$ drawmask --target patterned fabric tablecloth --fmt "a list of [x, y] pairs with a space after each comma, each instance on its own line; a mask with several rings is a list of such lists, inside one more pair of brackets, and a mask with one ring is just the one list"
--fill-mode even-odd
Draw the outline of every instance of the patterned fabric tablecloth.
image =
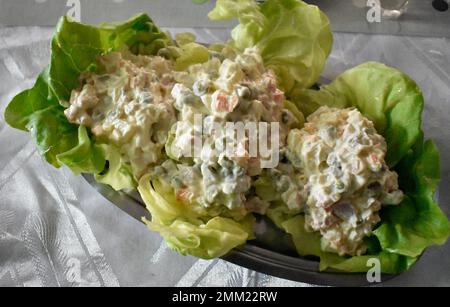
[[[263, 275], [220, 260], [205, 261], [190, 257], [183, 257], [169, 250], [158, 235], [147, 230], [145, 226], [118, 209], [102, 197], [81, 177], [74, 176], [66, 169], [55, 169], [43, 161], [29, 135], [12, 129], [5, 124], [3, 114], [5, 107], [14, 95], [32, 85], [37, 75], [49, 63], [49, 41], [54, 29], [32, 27], [0, 28], [0, 286], [309, 286], [303, 284]], [[335, 46], [324, 74], [329, 80], [346, 69], [368, 60], [377, 60], [399, 68], [413, 77], [423, 89], [427, 103], [424, 115], [424, 126], [427, 137], [435, 138], [442, 154], [443, 178], [439, 200], [447, 215], [450, 210], [450, 120], [450, 41], [443, 39], [340, 34], [335, 34]], [[434, 247], [428, 250], [413, 270], [387, 283], [389, 285], [433, 285], [450, 286], [450, 244], [443, 247]], [[229, 32], [225, 30], [195, 29], [200, 41], [207, 42], [225, 40]], [[187, 29], [170, 29], [180, 31]]]

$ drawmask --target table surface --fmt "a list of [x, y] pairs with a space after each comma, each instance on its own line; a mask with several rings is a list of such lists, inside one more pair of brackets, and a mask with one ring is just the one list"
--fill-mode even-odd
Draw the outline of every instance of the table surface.
[[[3, 114], [5, 107], [14, 95], [32, 85], [37, 75], [49, 63], [49, 41], [54, 29], [43, 27], [0, 28], [0, 119], [0, 286], [78, 286], [310, 286], [257, 273], [220, 260], [201, 260], [191, 257], [183, 257], [168, 249], [158, 234], [148, 231], [146, 227], [114, 206], [97, 193], [83, 178], [72, 175], [67, 169], [55, 169], [43, 161], [28, 134], [12, 129], [5, 124]], [[423, 38], [415, 37], [336, 33], [334, 48], [323, 75], [330, 80], [346, 69], [369, 60], [380, 61], [403, 70], [413, 78], [423, 90], [426, 102], [423, 118], [423, 127], [427, 137], [436, 140], [442, 156], [442, 182], [440, 188], [439, 202], [446, 213], [450, 213], [450, 120], [450, 40], [442, 38]], [[444, 246], [430, 248], [412, 270], [386, 283], [386, 285], [423, 285], [450, 286], [450, 242]], [[224, 40], [229, 36], [228, 31], [221, 29], [178, 29], [168, 29], [173, 32], [187, 30], [196, 31], [200, 41], [207, 42]]]
[[[207, 13], [213, 8], [215, 0], [211, 0], [202, 5], [194, 5], [191, 0], [42, 0], [0, 0], [0, 25], [11, 26], [55, 26], [60, 16], [68, 12], [74, 17], [79, 17], [83, 22], [92, 23], [97, 23], [105, 21], [116, 21], [125, 19], [132, 15], [143, 11], [150, 12], [157, 24], [164, 27], [221, 28], [233, 25], [236, 21], [222, 22], [210, 21], [207, 17]], [[369, 33], [442, 37], [450, 37], [450, 10], [442, 12], [435, 10], [432, 4], [433, 0], [408, 0], [407, 13], [399, 19], [380, 18], [377, 22], [367, 22], [367, 16], [371, 14], [369, 5], [375, 0], [347, 0], [343, 1], [329, 0], [305, 0], [306, 2], [317, 5], [329, 16], [334, 31], [358, 33]]]

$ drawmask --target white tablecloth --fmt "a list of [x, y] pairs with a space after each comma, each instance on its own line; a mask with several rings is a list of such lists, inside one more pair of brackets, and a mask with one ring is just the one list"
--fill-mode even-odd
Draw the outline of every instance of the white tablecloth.
[[[224, 286], [309, 286], [264, 275], [218, 260], [207, 261], [179, 255], [169, 250], [158, 235], [147, 230], [145, 226], [121, 211], [98, 194], [83, 178], [74, 176], [66, 169], [57, 170], [42, 160], [28, 134], [12, 129], [5, 124], [3, 114], [5, 107], [14, 95], [32, 85], [37, 75], [49, 63], [49, 42], [53, 28], [0, 28], [0, 286]], [[450, 210], [450, 120], [450, 41], [443, 39], [358, 35], [339, 33], [335, 35], [335, 46], [324, 74], [329, 80], [345, 69], [369, 60], [377, 60], [399, 68], [414, 78], [422, 88], [427, 102], [424, 114], [424, 129], [427, 136], [435, 139], [441, 151], [443, 178], [439, 200], [447, 215]], [[431, 247], [412, 270], [391, 281], [386, 285], [431, 285], [450, 286], [450, 243], [443, 247]], [[217, 29], [212, 32], [205, 29], [196, 29], [200, 41], [207, 42], [225, 39], [229, 32]]]

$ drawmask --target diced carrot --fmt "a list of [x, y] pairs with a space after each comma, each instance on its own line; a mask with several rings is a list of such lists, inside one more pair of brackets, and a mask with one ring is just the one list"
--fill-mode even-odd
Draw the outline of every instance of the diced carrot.
[[176, 190], [176, 199], [179, 201], [184, 203], [189, 202], [189, 200], [192, 195], [188, 188], [184, 188]]
[[99, 125], [95, 126], [92, 130], [93, 134], [96, 136], [101, 136], [99, 135], [103, 134], [104, 131], [101, 125]]
[[268, 89], [270, 93], [275, 93], [276, 89], [277, 91], [276, 84], [276, 80], [275, 76], [271, 73], [270, 72], [266, 74], [264, 80], [266, 84], [267, 88]]
[[373, 162], [376, 163], [380, 160], [378, 158], [375, 154], [371, 154], [370, 157]]
[[278, 104], [282, 104], [284, 101], [284, 94], [281, 90], [277, 89], [276, 89], [273, 95], [273, 97], [274, 101]]
[[232, 112], [235, 108], [239, 102], [239, 98], [236, 96], [232, 96], [230, 100], [226, 94], [227, 93], [221, 92], [217, 95], [216, 101], [217, 99], [217, 103], [216, 110], [219, 112]]
[[254, 157], [250, 157], [250, 159], [248, 161], [248, 167], [251, 168], [257, 168], [259, 167], [261, 162], [260, 163], [260, 158]]
[[316, 136], [314, 135], [309, 135], [305, 137], [305, 141], [307, 142], [311, 142], [314, 141], [314, 140]]
[[223, 92], [220, 92], [217, 96], [217, 108], [216, 106], [217, 111], [221, 112], [225, 112], [228, 111], [229, 108], [228, 104], [228, 100], [226, 96]]
[[305, 131], [306, 131], [310, 133], [314, 133], [315, 131], [315, 127], [313, 123], [306, 123], [304, 126]]

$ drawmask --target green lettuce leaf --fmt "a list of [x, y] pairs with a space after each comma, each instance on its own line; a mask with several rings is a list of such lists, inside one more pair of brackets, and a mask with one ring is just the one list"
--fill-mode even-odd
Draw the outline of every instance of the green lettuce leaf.
[[247, 240], [253, 238], [253, 230], [254, 218], [251, 214], [239, 221], [223, 217], [211, 217], [202, 212], [196, 212], [190, 207], [184, 205], [178, 202], [175, 197], [172, 189], [165, 186], [157, 180], [150, 181], [150, 176], [145, 176], [140, 180], [138, 189], [148, 209], [152, 216], [152, 221], [144, 220], [149, 228], [160, 233], [166, 241], [169, 247], [184, 255], [193, 255], [200, 258], [209, 259], [220, 257], [226, 254], [235, 248], [246, 243]]
[[261, 199], [265, 201], [271, 202], [280, 199], [280, 195], [279, 194], [276, 190], [273, 184], [273, 179], [268, 176], [270, 175], [264, 175], [262, 176], [261, 176], [255, 181], [253, 185], [255, 189], [256, 195]]
[[78, 145], [67, 151], [57, 155], [56, 158], [62, 165], [65, 165], [71, 169], [75, 174], [79, 174], [83, 172], [96, 174], [101, 172], [104, 170], [106, 162], [102, 148], [90, 139], [85, 126], [79, 126], [78, 131]]
[[58, 106], [58, 101], [49, 89], [49, 72], [46, 68], [38, 77], [32, 89], [26, 90], [15, 96], [11, 102], [10, 102], [5, 111], [5, 120], [11, 127], [25, 131], [28, 131], [27, 126], [30, 120], [30, 116], [36, 112], [41, 111], [50, 107]]
[[189, 32], [183, 32], [181, 33], [177, 33], [175, 36], [175, 41], [179, 47], [190, 43], [195, 43], [196, 41], [196, 36], [193, 34]]
[[270, 220], [279, 228], [283, 229], [283, 223], [293, 218], [299, 214], [299, 211], [295, 212], [289, 209], [281, 200], [276, 200], [278, 201], [273, 202], [267, 212], [267, 215]]
[[288, 110], [294, 115], [298, 122], [298, 125], [295, 127], [292, 128], [302, 128], [305, 122], [305, 118], [303, 114], [297, 107], [295, 104], [287, 100], [285, 100], [284, 104], [284, 108]]
[[400, 186], [407, 196], [399, 206], [383, 208], [382, 225], [373, 232], [378, 239], [383, 249], [390, 252], [413, 257], [421, 255], [425, 248], [434, 244], [441, 245], [445, 243], [450, 235], [450, 224], [448, 219], [434, 199], [435, 194], [440, 178], [439, 152], [432, 141], [427, 141], [422, 145], [421, 141], [400, 163], [396, 169], [399, 174]]
[[195, 64], [206, 63], [209, 59], [210, 53], [207, 47], [201, 45], [194, 42], [190, 42], [185, 44], [180, 47], [180, 56], [176, 60], [175, 69], [181, 71], [186, 69], [190, 66]]
[[78, 145], [78, 127], [69, 123], [64, 114], [64, 108], [60, 106], [49, 85], [49, 71], [47, 68], [38, 78], [33, 88], [25, 91], [19, 94], [10, 102], [5, 111], [5, 119], [8, 124], [13, 127], [21, 130], [30, 131], [37, 144], [39, 152], [50, 163], [56, 167], [62, 166], [62, 162], [58, 160], [57, 156], [72, 149]]
[[119, 149], [114, 146], [110, 145], [102, 144], [100, 146], [105, 154], [105, 157], [108, 162], [108, 166], [100, 173], [96, 173], [95, 178], [97, 182], [109, 185], [110, 186], [117, 191], [122, 190], [136, 189], [137, 184], [132, 171], [131, 165], [124, 162]]
[[278, 77], [280, 86], [287, 92], [296, 84], [301, 88], [308, 88], [317, 82], [332, 48], [333, 39], [328, 18], [319, 8], [299, 0], [269, 0], [260, 5], [253, 0], [218, 0], [215, 9], [208, 14], [211, 20], [227, 20], [233, 18], [238, 18], [240, 24], [232, 31], [232, 44], [241, 51], [247, 48], [256, 47], [261, 53], [266, 67], [274, 70]]
[[205, 259], [211, 259], [223, 256], [230, 252], [234, 248], [244, 244], [247, 240], [249, 235], [238, 222], [228, 218], [215, 217], [205, 223], [197, 224], [179, 219], [167, 226], [162, 224], [146, 221], [151, 230], [159, 232], [161, 236], [165, 239], [169, 247], [183, 255], [191, 255]]
[[369, 62], [351, 69], [338, 76], [331, 84], [322, 86], [319, 91], [310, 89], [295, 88], [291, 94], [291, 99], [307, 117], [319, 107], [325, 105], [340, 108], [356, 107], [368, 118], [373, 121], [378, 132], [385, 137], [388, 147], [386, 161], [391, 167], [398, 163], [415, 143], [421, 135], [421, 115], [424, 103], [421, 91], [414, 81], [403, 73], [395, 69], [376, 62]]

